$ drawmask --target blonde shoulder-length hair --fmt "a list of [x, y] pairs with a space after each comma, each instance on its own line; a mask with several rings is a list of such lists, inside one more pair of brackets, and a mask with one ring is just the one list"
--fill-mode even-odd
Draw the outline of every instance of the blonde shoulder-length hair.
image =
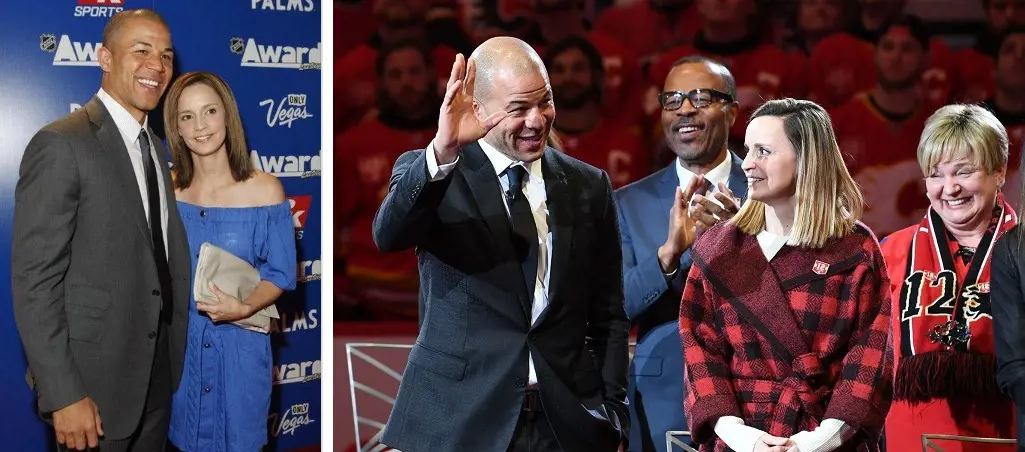
[[[782, 121], [785, 134], [797, 153], [795, 219], [788, 245], [812, 248], [822, 248], [831, 238], [838, 238], [851, 233], [864, 208], [863, 197], [857, 185], [847, 170], [836, 140], [829, 115], [820, 105], [810, 101], [786, 98], [767, 101], [752, 114], [751, 120], [763, 116], [779, 117]], [[731, 222], [747, 234], [755, 235], [765, 229], [765, 203], [748, 199]]]

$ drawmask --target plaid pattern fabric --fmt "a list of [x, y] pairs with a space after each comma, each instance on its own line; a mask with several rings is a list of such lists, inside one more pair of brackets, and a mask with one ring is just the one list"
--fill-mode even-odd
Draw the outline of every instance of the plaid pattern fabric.
[[797, 432], [814, 428], [825, 418], [840, 419], [858, 431], [840, 450], [878, 451], [878, 438], [892, 395], [892, 361], [886, 353], [891, 306], [888, 277], [877, 240], [862, 224], [848, 236], [830, 241], [823, 249], [813, 250], [785, 246], [769, 264], [755, 238], [726, 223], [711, 228], [695, 245], [693, 262], [681, 303], [680, 324], [687, 369], [688, 399], [685, 403], [693, 437], [703, 451], [727, 451], [727, 446], [715, 436], [713, 428], [719, 417], [727, 415], [742, 417], [745, 423], [777, 436], [787, 437]]

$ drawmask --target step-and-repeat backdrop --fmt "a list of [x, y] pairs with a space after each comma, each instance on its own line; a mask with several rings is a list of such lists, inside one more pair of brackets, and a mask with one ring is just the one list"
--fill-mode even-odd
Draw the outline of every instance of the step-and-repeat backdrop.
[[[0, 412], [2, 450], [49, 451], [53, 442], [52, 431], [36, 416], [34, 398], [25, 380], [26, 361], [15, 326], [11, 304], [10, 261], [14, 193], [21, 156], [32, 135], [43, 126], [86, 104], [99, 89], [101, 74], [96, 55], [108, 17], [123, 9], [151, 8], [162, 14], [169, 24], [176, 53], [175, 75], [199, 69], [213, 72], [226, 79], [238, 100], [254, 166], [279, 177], [292, 204], [298, 252], [298, 289], [282, 297], [277, 304], [281, 317], [272, 336], [274, 354], [272, 410], [267, 414], [271, 451], [286, 451], [319, 445], [321, 428], [321, 322], [321, 177], [321, 0], [40, 0], [7, 2], [0, 17], [0, 301]], [[163, 137], [160, 111], [150, 114], [151, 127]]]

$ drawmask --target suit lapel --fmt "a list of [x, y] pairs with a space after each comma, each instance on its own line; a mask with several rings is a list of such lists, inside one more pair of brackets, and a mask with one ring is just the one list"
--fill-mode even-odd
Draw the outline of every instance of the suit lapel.
[[511, 239], [512, 231], [509, 217], [502, 202], [503, 194], [493, 166], [480, 146], [475, 142], [462, 149], [461, 158], [466, 163], [462, 168], [462, 173], [482, 219], [489, 231], [496, 248], [496, 252], [499, 262], [513, 262], [517, 264], [508, 268], [515, 270], [515, 274], [511, 273], [508, 277], [503, 279], [506, 288], [520, 295], [521, 304], [528, 323], [531, 317], [530, 294], [532, 290], [528, 291], [521, 272]]
[[[694, 261], [700, 266], [715, 289], [743, 318], [769, 340], [778, 345], [775, 348], [787, 362], [798, 356], [808, 353], [809, 349], [801, 334], [793, 334], [800, 331], [787, 297], [775, 272], [771, 267], [755, 237], [742, 232], [733, 225], [718, 229], [725, 236], [720, 238], [724, 243], [710, 256], [702, 256]], [[744, 262], [743, 267], [738, 267], [736, 262]], [[708, 240], [707, 236], [701, 240]]]
[[113, 177], [121, 188], [121, 192], [127, 197], [127, 204], [126, 209], [146, 239], [146, 243], [152, 248], [152, 241], [150, 237], [150, 231], [143, 206], [141, 194], [131, 161], [123, 139], [113, 119], [106, 110], [99, 98], [94, 96], [85, 107], [90, 120], [97, 128], [96, 135], [100, 152], [106, 153], [113, 163]]
[[570, 261], [570, 250], [572, 246], [573, 236], [572, 232], [574, 227], [576, 218], [574, 206], [574, 197], [566, 180], [566, 176], [554, 150], [550, 148], [544, 152], [542, 159], [542, 169], [545, 185], [549, 230], [552, 234], [552, 251], [548, 293], [548, 307], [543, 311], [536, 324], [541, 324], [560, 298], [558, 294]]
[[676, 170], [677, 161], [674, 159], [672, 164], [662, 170], [663, 173], [660, 179], [659, 187], [657, 191], [659, 199], [660, 213], [661, 224], [665, 224], [667, 228], [663, 231], [663, 236], [668, 233], [669, 214], [672, 208], [676, 189], [680, 186], [679, 176]]

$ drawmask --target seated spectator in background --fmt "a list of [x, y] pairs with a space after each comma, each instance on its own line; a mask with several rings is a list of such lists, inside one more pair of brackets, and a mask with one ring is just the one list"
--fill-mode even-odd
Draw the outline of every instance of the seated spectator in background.
[[806, 57], [811, 55], [812, 50], [819, 41], [828, 36], [843, 30], [846, 17], [845, 4], [844, 0], [799, 0], [791, 16], [789, 27], [787, 27], [790, 34], [784, 38], [780, 44], [781, 49], [788, 53], [799, 53]]
[[605, 75], [601, 56], [596, 48], [584, 37], [574, 36], [560, 41], [549, 47], [545, 59], [555, 100], [559, 106], [554, 126], [558, 132], [562, 151], [587, 163], [602, 169], [608, 173], [614, 189], [620, 187], [647, 175], [651, 168], [650, 158], [641, 136], [639, 127], [602, 117], [602, 107], [605, 99], [603, 89]]
[[419, 40], [431, 50], [433, 57], [436, 89], [442, 90], [457, 52], [468, 53], [473, 46], [458, 27], [452, 27], [445, 21], [428, 21], [429, 0], [375, 0], [374, 9], [379, 25], [378, 29], [368, 42], [339, 57], [335, 62], [335, 131], [342, 131], [360, 122], [374, 106], [377, 91], [375, 65], [380, 47], [408, 39]]
[[973, 46], [960, 50], [957, 54], [957, 63], [955, 75], [955, 98], [962, 102], [974, 103], [991, 97], [995, 89], [994, 67], [997, 56], [1007, 31], [1011, 28], [1025, 25], [1025, 0], [982, 0], [987, 20], [985, 28], [977, 35]]
[[[902, 18], [906, 0], [858, 0], [856, 18], [848, 33], [836, 33], [821, 40], [812, 51], [807, 77], [810, 90], [809, 98], [830, 110], [842, 104], [859, 92], [870, 89], [876, 82], [872, 68], [873, 50], [877, 41], [890, 28], [886, 25]], [[936, 37], [929, 40], [929, 64], [922, 72], [924, 100], [933, 110], [941, 106], [951, 99], [954, 74], [954, 54], [946, 43]]]
[[[690, 44], [701, 24], [693, 0], [637, 0], [631, 3], [609, 7], [600, 14], [596, 26], [596, 30], [615, 38], [632, 51], [634, 56], [644, 65], [649, 64], [661, 53], [675, 47]], [[666, 72], [658, 72], [656, 78], [661, 77]], [[656, 86], [662, 85], [659, 80]]]
[[641, 123], [643, 101], [641, 97], [645, 87], [640, 66], [633, 52], [614, 38], [600, 31], [589, 31], [585, 25], [584, 13], [579, 0], [534, 0], [536, 22], [526, 40], [541, 55], [545, 55], [547, 46], [572, 36], [584, 37], [595, 47], [601, 56], [604, 69], [604, 78], [602, 106], [603, 115], [611, 121], [619, 122], [624, 121], [632, 125]]
[[849, 170], [861, 187], [867, 205], [862, 220], [881, 237], [919, 220], [929, 203], [921, 196], [925, 189], [916, 157], [916, 151], [925, 121], [932, 111], [926, 104], [921, 93], [921, 74], [927, 64], [929, 41], [919, 21], [906, 19], [891, 22], [881, 37], [875, 51], [876, 87], [870, 91], [861, 93], [834, 112], [832, 118], [839, 146], [844, 155]]
[[406, 40], [382, 48], [377, 61], [378, 84], [379, 88], [376, 115], [338, 136], [335, 143], [335, 170], [337, 175], [335, 221], [339, 239], [336, 243], [336, 301], [341, 303], [339, 318], [359, 318], [416, 320], [418, 311], [418, 275], [416, 258], [413, 252], [381, 253], [372, 239], [373, 218], [388, 189], [389, 176], [399, 155], [411, 149], [424, 148], [435, 135], [441, 99], [435, 88], [432, 55], [420, 41]]
[[545, 60], [546, 66], [550, 68], [551, 86], [560, 106], [554, 127], [558, 134], [558, 149], [581, 160], [607, 171], [615, 188], [619, 187], [647, 175], [651, 168], [651, 159], [638, 124], [603, 116], [605, 99], [604, 80], [606, 76], [601, 56], [596, 47], [583, 37], [570, 37], [556, 43], [548, 49]]
[[766, 100], [786, 96], [800, 97], [796, 80], [803, 67], [794, 67], [781, 49], [762, 41], [761, 36], [751, 28], [750, 17], [755, 10], [755, 0], [695, 0], [702, 26], [696, 34], [692, 45], [675, 48], [661, 55], [649, 70], [651, 87], [645, 97], [650, 104], [645, 109], [650, 115], [660, 115], [661, 108], [656, 100], [662, 81], [658, 78], [667, 73], [674, 62], [685, 56], [698, 55], [711, 58], [727, 66], [736, 78], [737, 88], [737, 100], [740, 105], [740, 113], [731, 130], [731, 142], [742, 142], [745, 129], [751, 112]]
[[1022, 147], [1025, 143], [1025, 27], [1015, 27], [1008, 30], [1000, 44], [1000, 48], [997, 55], [995, 76], [996, 82], [996, 90], [994, 96], [987, 100], [985, 105], [1000, 121], [1007, 131], [1009, 142], [1008, 181], [1004, 188], [1004, 193], [1012, 199], [1016, 199], [1020, 196]]

